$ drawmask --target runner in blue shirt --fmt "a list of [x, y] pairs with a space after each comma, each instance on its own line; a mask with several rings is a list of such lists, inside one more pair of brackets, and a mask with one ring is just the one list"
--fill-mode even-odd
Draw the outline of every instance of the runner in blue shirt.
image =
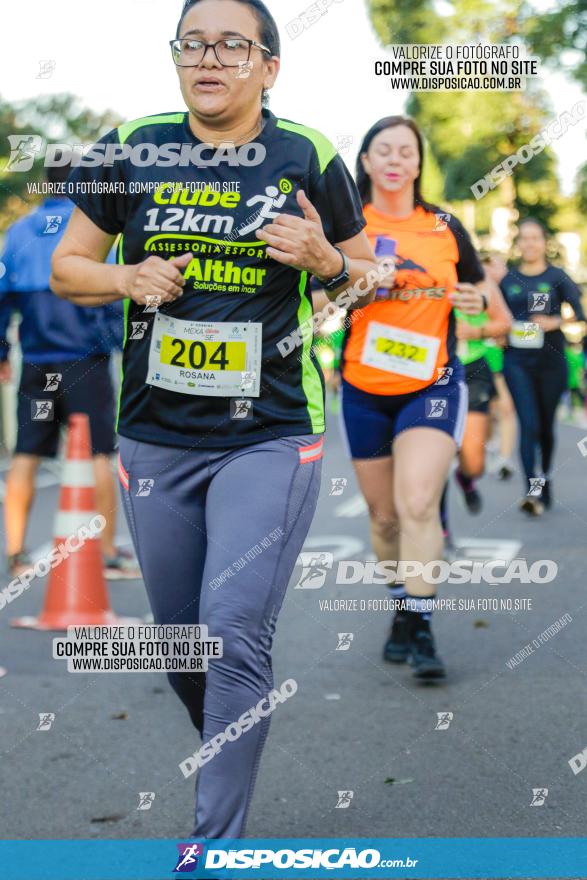
[[[61, 240], [75, 205], [66, 197], [46, 198], [41, 205], [8, 229], [1, 258], [3, 270], [0, 280], [0, 382], [7, 383], [12, 378], [7, 331], [13, 313], [19, 313], [18, 337], [22, 354], [22, 366], [18, 392], [16, 445], [8, 474], [4, 508], [8, 570], [13, 578], [32, 566], [32, 561], [24, 546], [29, 515], [35, 492], [35, 474], [42, 458], [53, 458], [57, 455], [61, 430], [72, 412], [89, 415], [96, 482], [97, 510], [105, 517], [107, 524], [101, 536], [106, 576], [112, 579], [141, 577], [136, 562], [115, 545], [116, 523], [116, 496], [111, 461], [115, 446], [114, 432], [115, 406], [110, 370], [110, 355], [122, 345], [122, 306], [117, 302], [92, 311], [61, 300], [49, 289], [52, 255]], [[47, 169], [48, 183], [57, 188], [64, 185], [71, 168], [70, 163]], [[37, 403], [47, 408], [46, 412], [36, 413]]]

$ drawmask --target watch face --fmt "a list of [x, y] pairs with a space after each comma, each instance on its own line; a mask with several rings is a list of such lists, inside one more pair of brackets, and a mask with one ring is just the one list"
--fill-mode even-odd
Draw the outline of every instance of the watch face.
[[343, 259], [343, 268], [340, 274], [331, 279], [328, 280], [325, 285], [326, 289], [330, 290], [334, 290], [341, 286], [350, 280], [349, 266], [349, 262], [347, 257], [339, 247], [335, 248], [341, 255]]
[[350, 276], [349, 271], [345, 270], [338, 276], [332, 279], [325, 284], [326, 289], [330, 290], [334, 290], [346, 283], [350, 280]]

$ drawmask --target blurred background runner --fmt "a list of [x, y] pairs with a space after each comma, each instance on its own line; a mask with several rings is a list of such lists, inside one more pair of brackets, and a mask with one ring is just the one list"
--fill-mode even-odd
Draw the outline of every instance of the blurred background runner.
[[[517, 435], [517, 423], [514, 405], [503, 375], [504, 351], [506, 337], [486, 340], [485, 357], [492, 374], [496, 395], [490, 402], [490, 412], [491, 418], [489, 439], [486, 445], [487, 454], [494, 456], [493, 466], [489, 469], [501, 480], [509, 480], [513, 475], [515, 468], [513, 461], [513, 456]], [[502, 256], [495, 253], [482, 254], [482, 263], [486, 274], [495, 284], [499, 285], [507, 273], [507, 264]]]
[[517, 412], [520, 435], [520, 457], [524, 473], [526, 494], [520, 503], [520, 510], [532, 516], [539, 516], [552, 506], [552, 471], [556, 432], [555, 421], [558, 407], [568, 384], [568, 373], [563, 328], [569, 323], [563, 315], [563, 304], [567, 305], [584, 334], [585, 316], [581, 301], [581, 291], [567, 274], [548, 260], [548, 234], [542, 223], [533, 218], [526, 218], [519, 224], [516, 242], [521, 259], [517, 267], [511, 267], [501, 283], [501, 288], [514, 319], [505, 352], [504, 373]]
[[[7, 477], [4, 509], [7, 567], [13, 578], [32, 566], [32, 561], [25, 544], [28, 521], [35, 494], [35, 478], [41, 459], [58, 456], [61, 429], [73, 412], [88, 414], [90, 421], [98, 512], [106, 519], [107, 524], [101, 536], [105, 577], [112, 579], [138, 578], [141, 574], [132, 556], [115, 545], [117, 496], [111, 458], [115, 448], [115, 399], [111, 373], [111, 353], [122, 346], [123, 310], [121, 302], [96, 309], [82, 308], [59, 298], [48, 289], [52, 255], [65, 230], [74, 205], [66, 196], [47, 198], [29, 214], [12, 225], [7, 231], [2, 258], [6, 270], [0, 281], [0, 383], [11, 383], [13, 376], [7, 332], [13, 313], [20, 313], [18, 333], [22, 357], [17, 403], [17, 439]], [[67, 164], [46, 169], [48, 183], [64, 183], [71, 169], [70, 156]]]

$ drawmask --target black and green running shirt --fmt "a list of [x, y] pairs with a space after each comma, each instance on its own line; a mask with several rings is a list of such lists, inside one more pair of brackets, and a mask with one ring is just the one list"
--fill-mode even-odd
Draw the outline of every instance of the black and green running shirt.
[[343, 242], [358, 234], [365, 225], [360, 199], [351, 175], [329, 140], [315, 130], [278, 118], [264, 109], [265, 126], [254, 142], [243, 147], [215, 149], [198, 141], [190, 130], [187, 112], [150, 116], [118, 127], [99, 141], [94, 154], [106, 156], [105, 163], [75, 167], [69, 179], [69, 196], [102, 231], [119, 235], [119, 263], [136, 264], [153, 255], [170, 259], [191, 251], [193, 258], [185, 270], [184, 295], [172, 303], [142, 305], [125, 300], [126, 328], [118, 432], [134, 440], [189, 448], [234, 447], [290, 435], [317, 434], [324, 432], [324, 382], [307, 333], [304, 344], [282, 357], [277, 344], [311, 321], [313, 312], [308, 274], [281, 264], [266, 256], [266, 245], [254, 234], [281, 212], [303, 217], [295, 196], [302, 187], [320, 215], [328, 241]]

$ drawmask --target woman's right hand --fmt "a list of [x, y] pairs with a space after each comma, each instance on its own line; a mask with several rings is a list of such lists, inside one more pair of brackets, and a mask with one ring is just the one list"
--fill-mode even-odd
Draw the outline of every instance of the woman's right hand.
[[126, 267], [127, 273], [122, 285], [124, 296], [141, 305], [161, 305], [165, 303], [172, 302], [182, 295], [185, 282], [183, 271], [189, 264], [193, 258], [193, 254], [188, 252], [170, 260], [163, 259], [157, 256], [151, 256], [139, 264]]

